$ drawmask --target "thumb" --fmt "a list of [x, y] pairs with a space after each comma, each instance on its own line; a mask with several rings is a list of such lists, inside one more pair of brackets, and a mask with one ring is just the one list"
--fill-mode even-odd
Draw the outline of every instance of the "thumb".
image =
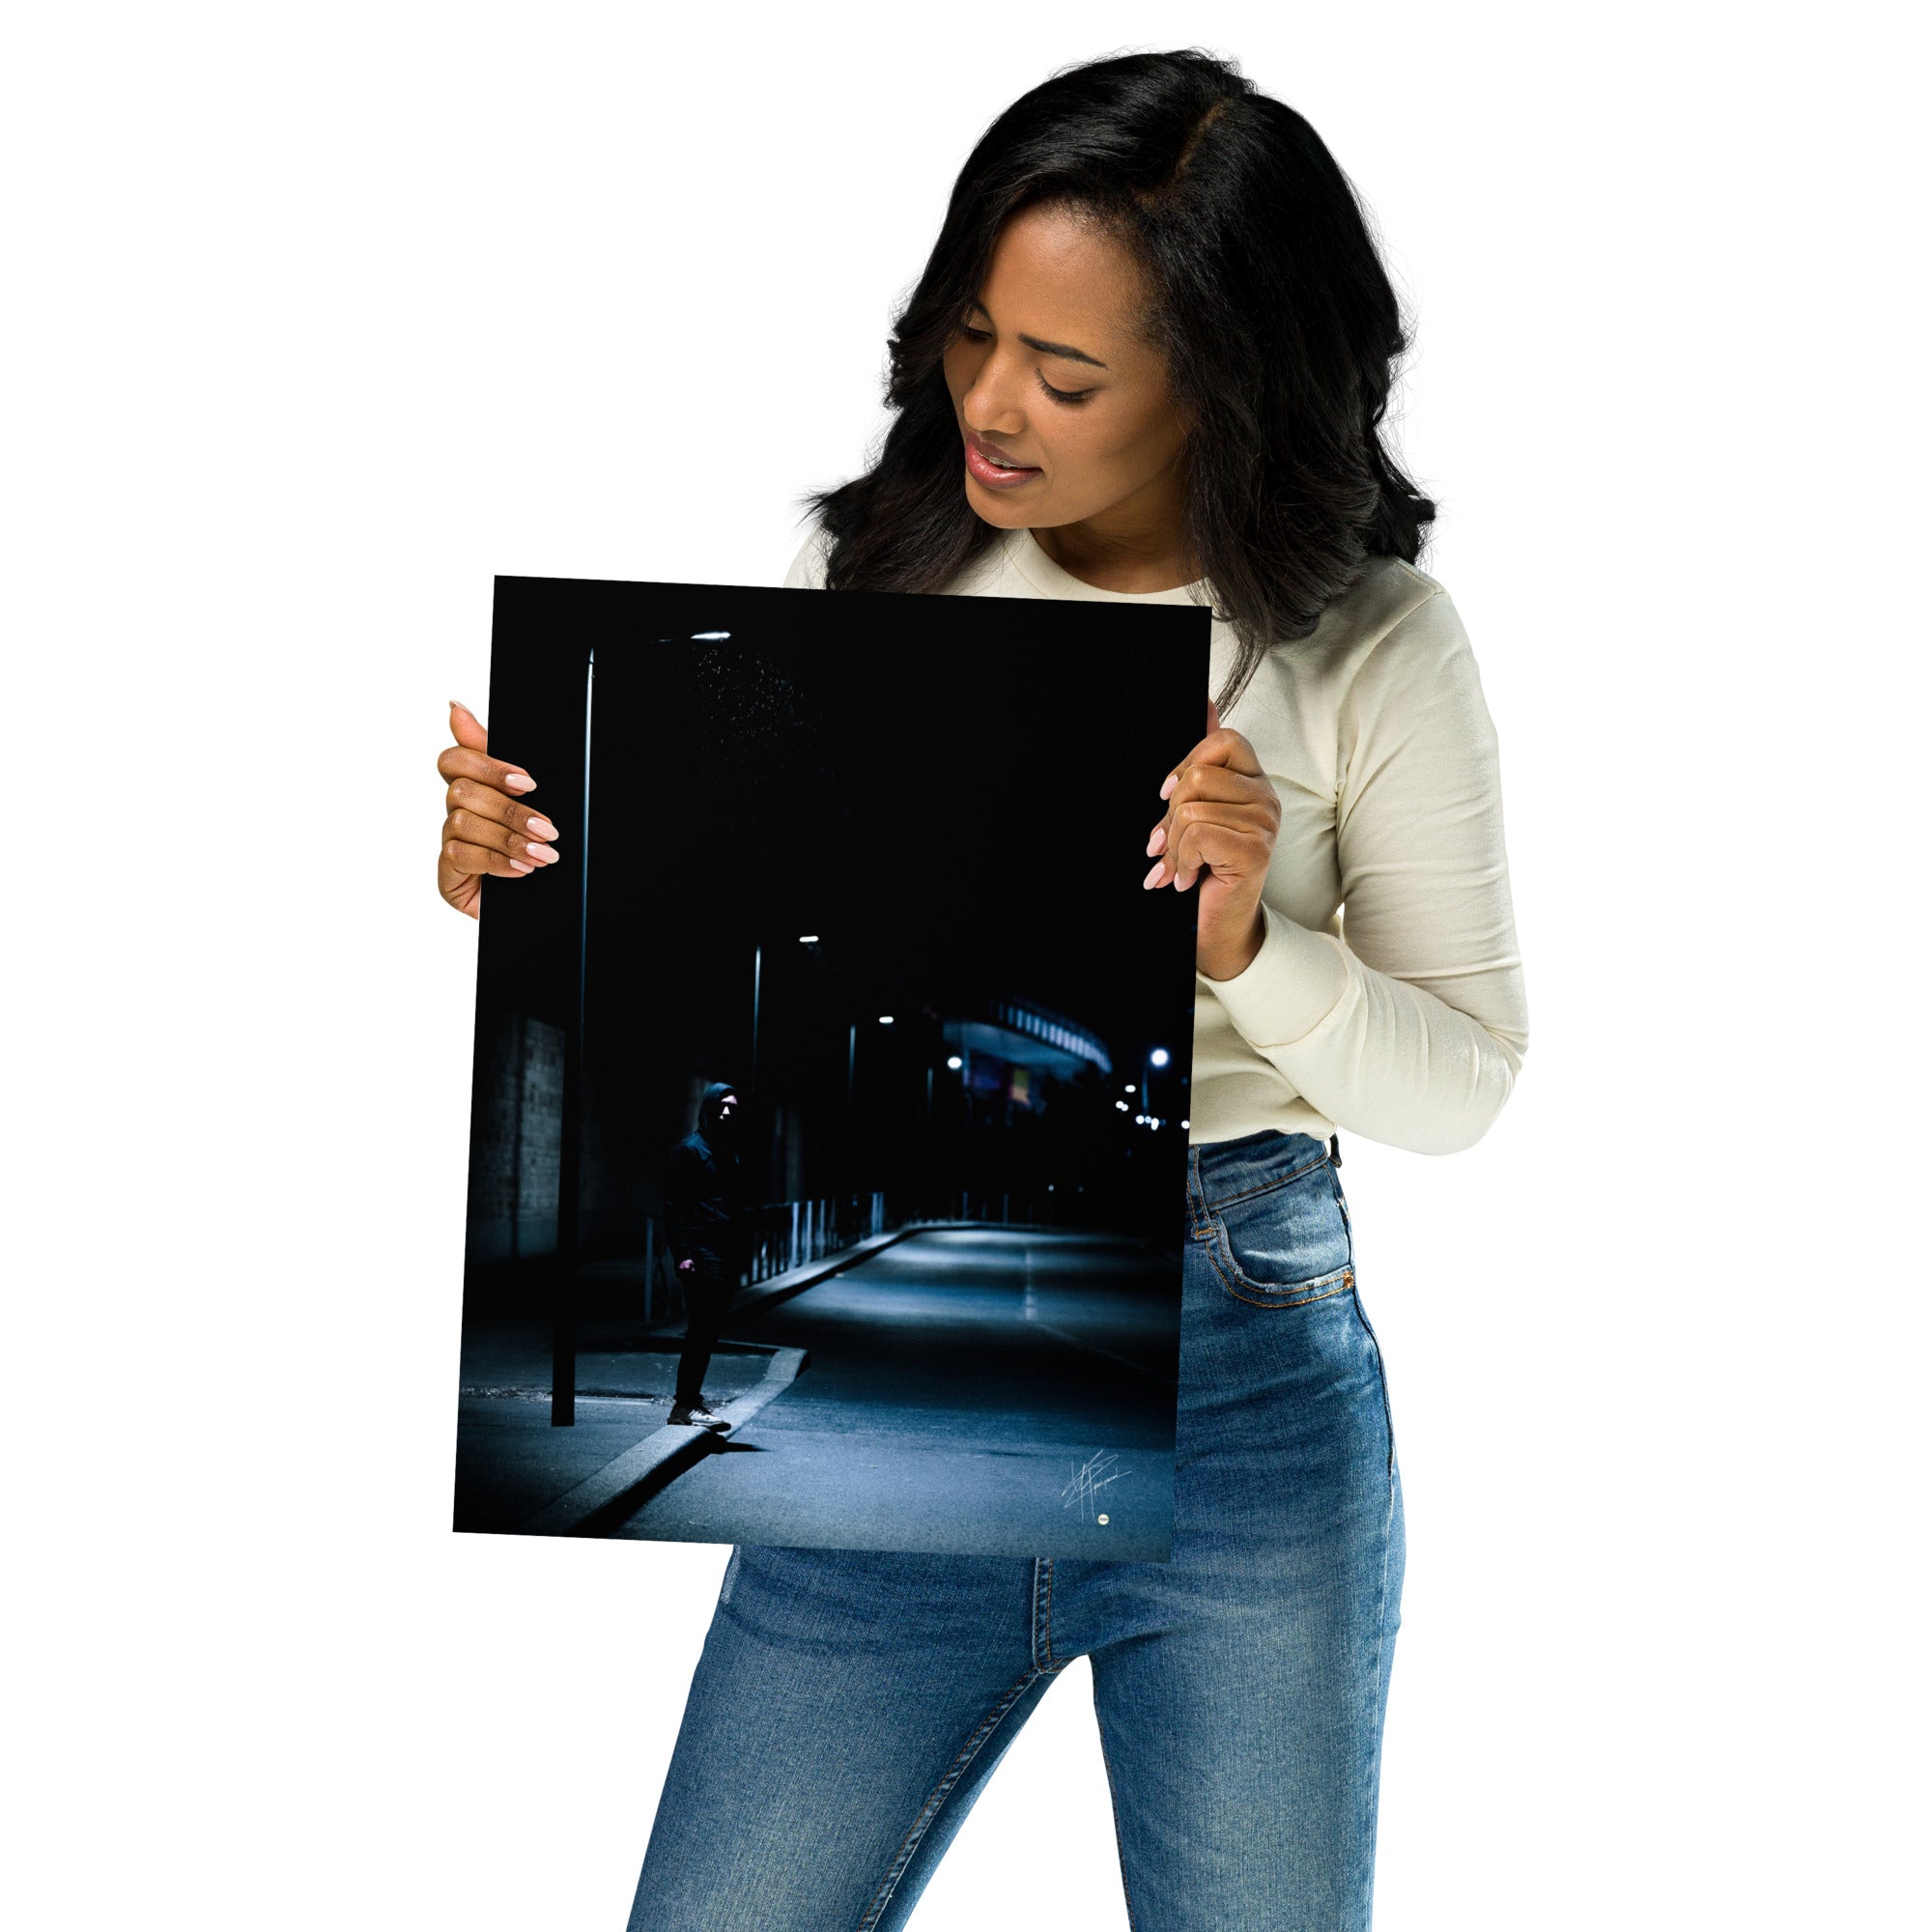
[[455, 741], [464, 748], [480, 753], [487, 752], [487, 731], [482, 722], [466, 706], [457, 700], [450, 699], [450, 729]]
[[1221, 724], [1217, 706], [1210, 696], [1208, 706], [1208, 730], [1209, 734], [1221, 728]]

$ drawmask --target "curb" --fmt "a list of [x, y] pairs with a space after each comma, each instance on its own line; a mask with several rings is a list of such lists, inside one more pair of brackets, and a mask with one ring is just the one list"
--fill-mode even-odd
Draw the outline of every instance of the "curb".
[[[709, 1451], [716, 1433], [696, 1426], [663, 1426], [517, 1525], [513, 1534], [568, 1535], [582, 1532], [590, 1520], [609, 1510], [631, 1492], [646, 1485], [653, 1491]], [[790, 1385], [807, 1362], [807, 1351], [799, 1349], [776, 1349], [760, 1381], [719, 1411], [738, 1429]]]

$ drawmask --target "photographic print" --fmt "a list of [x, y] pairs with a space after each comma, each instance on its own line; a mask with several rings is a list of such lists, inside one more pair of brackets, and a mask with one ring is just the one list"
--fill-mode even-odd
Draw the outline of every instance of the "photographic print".
[[538, 877], [488, 881], [481, 919], [453, 1528], [462, 1531], [1167, 1561], [1171, 1527], [1194, 981], [1195, 898], [1142, 889], [1162, 780], [1203, 734], [1210, 616], [1205, 608], [504, 577], [495, 586], [490, 752], [529, 771], [561, 856]]

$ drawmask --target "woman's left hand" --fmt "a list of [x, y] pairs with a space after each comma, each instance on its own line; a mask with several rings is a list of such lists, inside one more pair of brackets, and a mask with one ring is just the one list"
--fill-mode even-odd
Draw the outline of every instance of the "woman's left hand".
[[1250, 742], [1240, 733], [1221, 727], [1215, 705], [1209, 700], [1207, 734], [1168, 776], [1159, 795], [1168, 801], [1167, 813], [1153, 829], [1146, 852], [1159, 856], [1144, 881], [1144, 889], [1157, 889], [1170, 883], [1184, 892], [1200, 881], [1197, 968], [1208, 980], [1228, 980], [1242, 972], [1260, 951], [1264, 931], [1260, 900], [1280, 822], [1280, 801]]

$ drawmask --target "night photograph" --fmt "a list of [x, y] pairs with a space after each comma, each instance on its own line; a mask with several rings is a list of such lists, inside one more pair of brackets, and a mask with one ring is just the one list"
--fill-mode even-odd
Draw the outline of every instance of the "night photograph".
[[491, 753], [527, 768], [561, 839], [553, 876], [487, 883], [480, 937], [453, 1525], [457, 1531], [1166, 1560], [1171, 1516], [1194, 976], [1194, 896], [1142, 889], [1162, 779], [1202, 735], [1209, 618], [1205, 609], [498, 577], [493, 625]]

